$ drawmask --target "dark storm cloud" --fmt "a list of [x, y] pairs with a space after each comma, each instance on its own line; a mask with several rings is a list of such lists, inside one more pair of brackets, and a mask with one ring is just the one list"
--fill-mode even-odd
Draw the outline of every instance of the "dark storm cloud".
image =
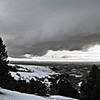
[[30, 45], [34, 45], [41, 42], [52, 41], [61, 41], [70, 37], [75, 36], [80, 33], [82, 38], [83, 34], [81, 33], [92, 34], [100, 31], [100, 22], [99, 17], [100, 19], [100, 12], [99, 14], [100, 8], [100, 0], [0, 0], [0, 33], [2, 33], [5, 40], [7, 44], [9, 52], [12, 53], [14, 52], [15, 54], [15, 50], [18, 49], [16, 52], [21, 52], [23, 48], [21, 47], [24, 47], [24, 50], [28, 50], [26, 49], [32, 46]]

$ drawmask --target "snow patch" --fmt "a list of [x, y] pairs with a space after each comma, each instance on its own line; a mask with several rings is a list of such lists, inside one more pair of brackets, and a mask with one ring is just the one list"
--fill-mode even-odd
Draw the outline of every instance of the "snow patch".
[[71, 74], [69, 75], [71, 76], [75, 76], [73, 77], [79, 78], [83, 76], [83, 75]]
[[[47, 78], [45, 77], [50, 78], [50, 75], [59, 74], [53, 71], [47, 66], [42, 66], [28, 65], [17, 65], [19, 66], [21, 67], [16, 69], [19, 71], [15, 72], [10, 72], [12, 71], [9, 72], [14, 79], [17, 80], [26, 80], [26, 82], [28, 82], [33, 78], [35, 80], [38, 78]], [[48, 83], [46, 79], [45, 81], [46, 83], [50, 84], [49, 81]]]
[[80, 88], [82, 84], [82, 82], [79, 82], [78, 85]]
[[67, 98], [69, 97], [57, 96], [51, 96], [50, 98], [54, 100], [77, 100], [79, 99]]

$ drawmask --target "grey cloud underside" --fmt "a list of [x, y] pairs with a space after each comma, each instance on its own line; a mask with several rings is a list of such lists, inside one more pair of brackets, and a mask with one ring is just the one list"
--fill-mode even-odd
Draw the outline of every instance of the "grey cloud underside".
[[42, 56], [43, 55], [49, 50], [80, 50], [84, 48], [82, 47], [87, 48], [89, 46], [94, 45], [98, 43], [100, 43], [100, 33], [95, 33], [91, 34], [86, 34], [80, 35], [80, 34], [69, 37], [66, 39], [64, 37], [64, 40], [56, 41], [48, 41], [35, 44], [30, 43], [30, 45], [23, 45], [19, 46], [18, 44], [18, 46], [14, 46], [14, 48], [12, 49], [9, 48], [10, 52], [9, 52], [12, 57], [20, 57], [22, 55], [26, 54], [30, 54]]
[[[99, 17], [100, 19], [100, 12], [99, 14], [100, 8], [100, 0], [0, 0], [0, 33], [3, 33], [3, 36], [5, 41], [7, 45], [9, 55], [11, 56], [20, 55], [26, 53], [30, 53], [39, 54], [40, 50], [44, 53], [48, 49], [55, 49], [53, 50], [60, 49], [80, 49], [84, 46], [88, 44], [99, 42], [100, 22]], [[87, 38], [87, 40], [84, 39]]]

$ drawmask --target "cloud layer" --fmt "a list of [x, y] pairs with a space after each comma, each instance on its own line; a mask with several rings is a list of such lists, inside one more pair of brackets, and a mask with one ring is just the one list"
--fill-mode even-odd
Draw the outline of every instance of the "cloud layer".
[[3, 38], [4, 38], [8, 48], [9, 54], [15, 54], [15, 50], [16, 48], [19, 54], [22, 50], [23, 52], [23, 46], [26, 51], [28, 47], [29, 48], [33, 45], [35, 45], [41, 42], [54, 41], [61, 41], [68, 38], [73, 36], [77, 36], [79, 33], [82, 37], [83, 35], [83, 33], [88, 34], [92, 34], [96, 33], [100, 31], [100, 19], [99, 21], [100, 15], [99, 11], [100, 9], [100, 0], [76, 0], [72, 1], [74, 0], [0, 0], [0, 33], [3, 34]]

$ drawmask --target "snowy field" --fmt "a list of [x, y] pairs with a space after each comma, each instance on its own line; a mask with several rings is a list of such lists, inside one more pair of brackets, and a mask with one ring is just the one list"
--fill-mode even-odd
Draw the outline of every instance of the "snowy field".
[[[51, 70], [48, 66], [44, 66], [30, 65], [18, 65], [19, 67], [16, 66], [17, 70], [17, 72], [13, 72], [11, 71], [9, 72], [14, 79], [17, 80], [26, 80], [26, 82], [28, 82], [33, 78], [35, 80], [38, 78], [46, 78], [44, 79], [49, 78], [50, 78], [50, 74], [51, 75], [59, 74]], [[13, 66], [15, 65], [9, 64]], [[45, 82], [47, 81], [45, 80], [44, 80]]]
[[70, 98], [59, 96], [52, 96], [47, 98], [34, 95], [33, 95], [22, 93], [17, 92], [4, 89], [0, 88], [0, 92], [3, 94], [0, 94], [0, 100], [78, 100], [76, 99]]

